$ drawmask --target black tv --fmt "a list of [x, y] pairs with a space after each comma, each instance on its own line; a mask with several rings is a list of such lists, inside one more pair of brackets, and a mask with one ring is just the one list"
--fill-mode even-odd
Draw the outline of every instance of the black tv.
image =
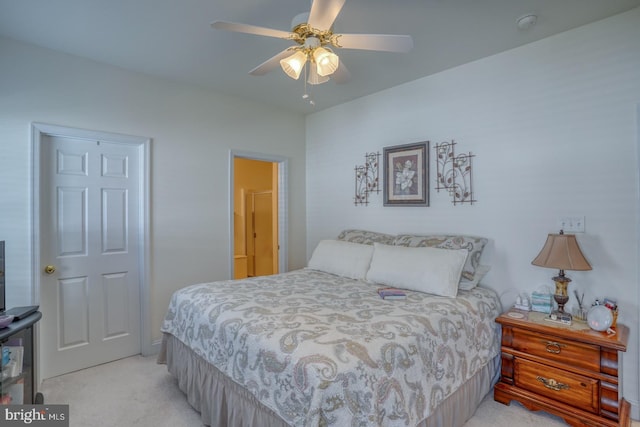
[[5, 303], [5, 241], [0, 241], [0, 313], [4, 312], [6, 308]]

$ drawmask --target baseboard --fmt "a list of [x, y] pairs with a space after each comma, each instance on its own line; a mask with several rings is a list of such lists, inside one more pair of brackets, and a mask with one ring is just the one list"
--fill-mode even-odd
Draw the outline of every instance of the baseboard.
[[631, 419], [636, 421], [640, 420], [640, 405], [638, 401], [637, 400], [633, 400], [627, 399], [625, 396], [625, 399], [629, 402], [631, 406], [630, 413], [630, 417]]
[[159, 354], [161, 347], [162, 341], [163, 340], [159, 339], [155, 341], [154, 341], [149, 345], [145, 346], [145, 347], [142, 352], [142, 355], [146, 357]]

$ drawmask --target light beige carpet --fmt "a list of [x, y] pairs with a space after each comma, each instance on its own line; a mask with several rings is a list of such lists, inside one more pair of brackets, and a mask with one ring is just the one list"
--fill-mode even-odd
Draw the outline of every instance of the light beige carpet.
[[[167, 371], [165, 365], [157, 365], [155, 357], [135, 356], [106, 364], [45, 380], [41, 388], [47, 404], [70, 404], [70, 427], [127, 427], [131, 426], [150, 427], [173, 427], [202, 426], [198, 413], [191, 408], [184, 395], [178, 388], [175, 380]], [[484, 400], [473, 417], [466, 423], [465, 427], [513, 427], [566, 426], [560, 419], [542, 412], [529, 412], [516, 402], [506, 406], [493, 401], [491, 392]], [[635, 422], [632, 426], [640, 427], [640, 423]]]

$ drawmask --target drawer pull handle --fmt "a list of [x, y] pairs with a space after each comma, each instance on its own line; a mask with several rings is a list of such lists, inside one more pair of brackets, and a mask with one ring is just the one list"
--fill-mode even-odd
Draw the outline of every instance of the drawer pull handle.
[[569, 385], [562, 383], [557, 382], [555, 379], [547, 379], [537, 375], [536, 379], [541, 382], [542, 382], [545, 387], [555, 391], [560, 391], [564, 389], [568, 390], [570, 388]]
[[565, 344], [561, 344], [556, 342], [548, 341], [543, 341], [544, 344], [546, 344], [546, 351], [553, 354], [560, 354], [562, 348], [567, 346]]

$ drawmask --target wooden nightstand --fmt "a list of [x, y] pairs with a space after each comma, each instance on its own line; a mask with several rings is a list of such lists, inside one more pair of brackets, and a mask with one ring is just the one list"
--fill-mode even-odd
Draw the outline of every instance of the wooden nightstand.
[[542, 410], [561, 417], [571, 426], [601, 427], [606, 426], [630, 426], [630, 404], [622, 398], [620, 351], [626, 351], [630, 329], [618, 323], [615, 336], [591, 330], [586, 323], [574, 322], [572, 326], [561, 325], [544, 320], [545, 314], [541, 313], [511, 310], [495, 319], [502, 325], [502, 358], [501, 377], [494, 389], [494, 400], [507, 405], [514, 399], [530, 410]]

